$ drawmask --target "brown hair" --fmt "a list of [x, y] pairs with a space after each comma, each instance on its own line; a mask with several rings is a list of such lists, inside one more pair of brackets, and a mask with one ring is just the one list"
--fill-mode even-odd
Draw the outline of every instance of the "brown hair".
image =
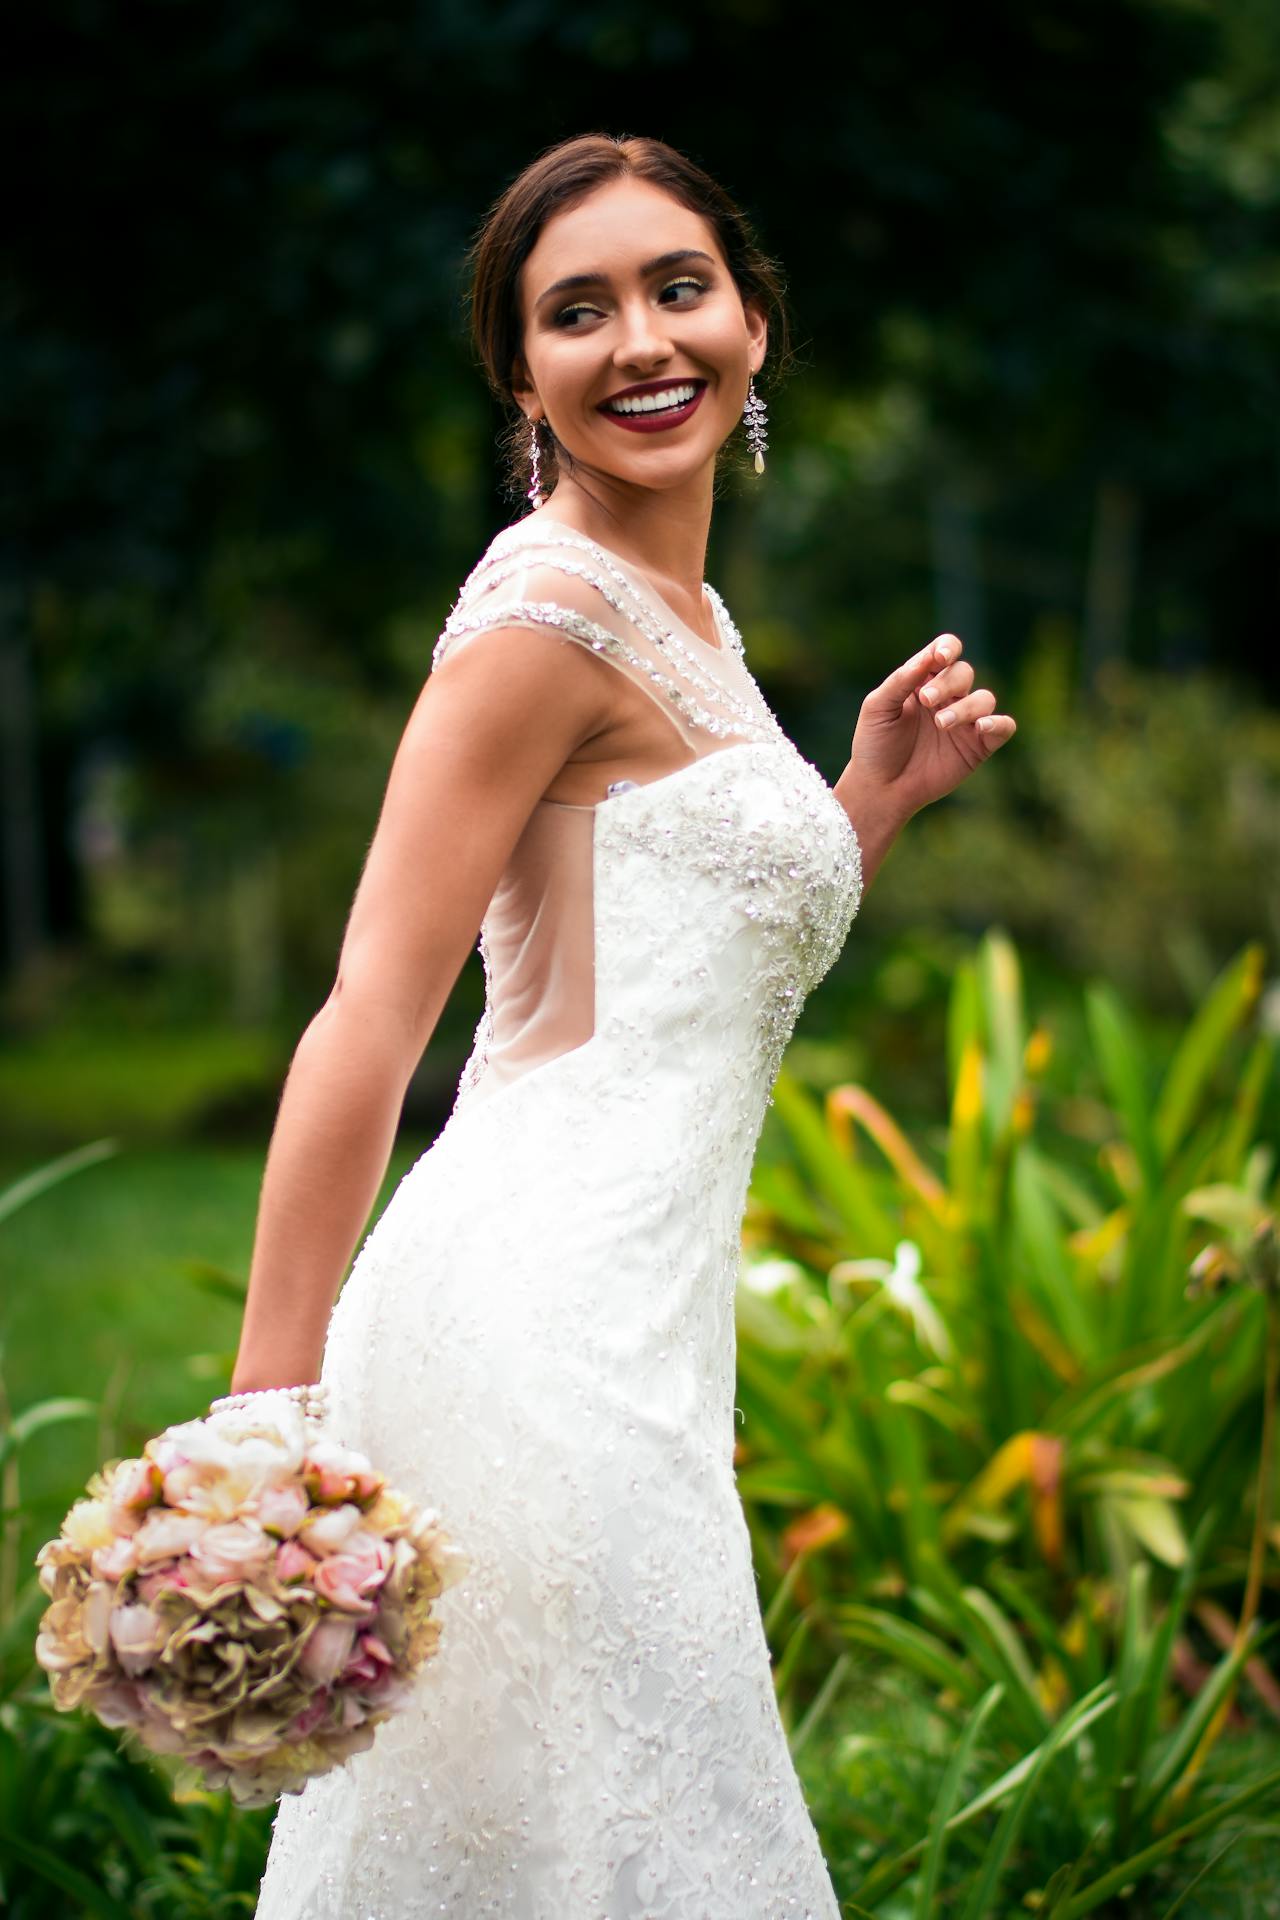
[[[524, 329], [519, 296], [520, 271], [548, 218], [585, 198], [593, 189], [624, 176], [648, 181], [708, 220], [742, 299], [756, 298], [767, 316], [774, 382], [791, 370], [793, 358], [784, 283], [779, 264], [762, 251], [746, 214], [699, 165], [659, 139], [591, 133], [565, 140], [544, 151], [504, 190], [482, 221], [468, 251], [469, 284], [466, 295], [472, 344], [494, 394], [512, 413], [500, 436], [504, 489], [514, 497], [527, 493], [531, 474], [531, 426], [514, 399], [512, 380], [516, 359], [522, 354]], [[544, 420], [538, 424], [541, 488], [544, 495], [554, 486], [561, 461], [568, 472], [577, 464]]]

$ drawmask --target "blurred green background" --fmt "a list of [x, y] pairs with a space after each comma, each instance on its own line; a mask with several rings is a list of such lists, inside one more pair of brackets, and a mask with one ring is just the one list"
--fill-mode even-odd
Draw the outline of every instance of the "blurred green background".
[[[770, 414], [767, 473], [724, 476], [707, 557], [766, 695], [807, 756], [835, 779], [866, 692], [938, 630], [953, 629], [1018, 734], [966, 787], [911, 823], [874, 883], [839, 966], [805, 1010], [786, 1065], [844, 1153], [833, 1088], [864, 1089], [952, 1189], [955, 1281], [1017, 1256], [1081, 1287], [1115, 1285], [1099, 1222], [1120, 1221], [1135, 1304], [1091, 1344], [1059, 1290], [1039, 1308], [1076, 1356], [1056, 1384], [1123, 1373], [1143, 1340], [1157, 1251], [1171, 1344], [1201, 1322], [1178, 1288], [1213, 1231], [1235, 1280], [1255, 1287], [1228, 1376], [1204, 1375], [1201, 1436], [1218, 1431], [1237, 1478], [1205, 1488], [1183, 1408], [1140, 1401], [1127, 1440], [1164, 1460], [1149, 1568], [1164, 1604], [1197, 1517], [1218, 1500], [1224, 1537], [1202, 1563], [1218, 1603], [1237, 1620], [1270, 1457], [1264, 1263], [1242, 1240], [1274, 1211], [1280, 1017], [1280, 538], [1280, 17], [1270, 0], [1115, 0], [826, 10], [807, 0], [437, 5], [58, 1], [16, 22], [0, 93], [15, 152], [0, 333], [0, 1182], [105, 1137], [114, 1147], [0, 1222], [0, 1417], [10, 1425], [0, 1608], [9, 1607], [12, 1701], [35, 1715], [29, 1558], [96, 1461], [203, 1407], [230, 1368], [265, 1147], [292, 1046], [324, 997], [394, 751], [460, 583], [496, 528], [523, 511], [498, 485], [495, 409], [464, 338], [461, 255], [490, 202], [538, 151], [576, 132], [651, 133], [690, 153], [742, 202], [789, 279], [800, 365], [782, 386], [759, 380]], [[840, 1396], [809, 1426], [778, 1426], [758, 1369], [746, 1389], [762, 1427], [747, 1497], [787, 1714], [845, 1891], [891, 1915], [931, 1912], [926, 1882], [868, 1892], [867, 1874], [893, 1853], [892, 1814], [849, 1824], [874, 1705], [865, 1689], [817, 1763], [813, 1726], [832, 1645], [793, 1640], [786, 1510], [856, 1512], [851, 1486], [796, 1474]], [[890, 1157], [874, 1217], [793, 1114], [810, 1160], [772, 1113], [755, 1184], [756, 1238], [832, 1308], [831, 1262], [893, 1253], [886, 1227], [920, 1239], [907, 1161]], [[145, 1809], [107, 1884], [129, 1913], [244, 1912], [263, 1832], [193, 1802], [172, 1832], [132, 1772], [111, 1785]], [[473, 957], [413, 1081], [380, 1204], [445, 1119], [483, 998]], [[964, 1210], [966, 1048], [988, 1063], [980, 1160], [1003, 1195], [1035, 1082], [1049, 1211]], [[969, 1462], [911, 1460], [915, 1525], [1020, 1433], [1058, 1420], [1043, 1324], [1026, 1374]], [[50, 1859], [102, 1856], [105, 1829], [7, 1801], [0, 1741], [0, 1832], [52, 1835], [43, 1867], [0, 1868], [14, 1914], [64, 1912], [84, 1887], [48, 1894]], [[849, 1546], [832, 1591], [917, 1610], [920, 1536]], [[1111, 1518], [1041, 1602], [1061, 1623], [1091, 1578], [1124, 1600], [1143, 1554]], [[885, 1706], [900, 1769], [917, 1716], [935, 1711], [940, 1668], [919, 1656], [923, 1696]], [[1253, 1871], [1183, 1914], [1277, 1912]], [[97, 1416], [41, 1424], [13, 1442], [19, 1412], [56, 1395], [92, 1395]], [[1196, 1662], [1222, 1653], [1205, 1618], [1179, 1649], [1183, 1710], [1194, 1710]], [[1246, 1693], [1235, 1732], [1274, 1743], [1278, 1701]], [[1208, 1180], [1237, 1194], [1214, 1228], [1182, 1202]], [[787, 1356], [801, 1349], [752, 1315], [741, 1351]], [[1276, 1537], [1265, 1515], [1261, 1616], [1277, 1614]], [[929, 1353], [880, 1356], [936, 1394]], [[1011, 1545], [1026, 1572], [1041, 1555], [1029, 1507]], [[1057, 1861], [1045, 1837], [1022, 1880], [1043, 1890]], [[932, 1806], [948, 1738], [913, 1778]], [[842, 1380], [821, 1340], [802, 1379]], [[198, 1894], [171, 1862], [184, 1848], [204, 1860]], [[1177, 1741], [1172, 1705], [1148, 1734]]]

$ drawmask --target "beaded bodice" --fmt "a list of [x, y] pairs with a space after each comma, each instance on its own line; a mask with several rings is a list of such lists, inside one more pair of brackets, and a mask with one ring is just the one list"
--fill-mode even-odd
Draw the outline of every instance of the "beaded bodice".
[[486, 1007], [459, 1088], [457, 1108], [489, 1097], [524, 1074], [594, 1040], [602, 1072], [642, 1076], [700, 1052], [689, 1043], [715, 1026], [718, 1058], [751, 1063], [760, 1113], [806, 995], [835, 961], [860, 900], [861, 866], [856, 834], [831, 788], [782, 731], [747, 666], [742, 639], [718, 592], [706, 585], [722, 643], [717, 649], [684, 626], [636, 570], [600, 544], [539, 514], [502, 530], [465, 582], [432, 656], [436, 669], [454, 649], [502, 626], [549, 630], [602, 656], [655, 700], [685, 745], [687, 763], [652, 780], [616, 783], [592, 807], [540, 801], [494, 894], [479, 937], [486, 978]]

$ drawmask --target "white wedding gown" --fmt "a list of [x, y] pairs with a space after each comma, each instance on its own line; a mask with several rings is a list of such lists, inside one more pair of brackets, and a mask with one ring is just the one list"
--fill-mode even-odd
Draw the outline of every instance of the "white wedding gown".
[[539, 801], [492, 901], [481, 934], [488, 1000], [450, 1119], [409, 1171], [361, 1248], [332, 1316], [323, 1365], [334, 1431], [417, 1501], [435, 1507], [471, 1571], [436, 1602], [442, 1637], [407, 1706], [379, 1729], [371, 1747], [279, 1804], [256, 1920], [803, 1920], [839, 1920], [838, 1905], [779, 1720], [746, 1527], [734, 1475], [735, 1295], [748, 1177], [773, 1082], [803, 999], [838, 956], [861, 897], [860, 847], [839, 799], [779, 728], [747, 668], [738, 631], [711, 587], [721, 647], [692, 632], [622, 558], [540, 513], [501, 530], [466, 581], [433, 660], [499, 626], [527, 626], [531, 645], [584, 644], [630, 677], [666, 712], [690, 757], [674, 773], [612, 787], [591, 807]]

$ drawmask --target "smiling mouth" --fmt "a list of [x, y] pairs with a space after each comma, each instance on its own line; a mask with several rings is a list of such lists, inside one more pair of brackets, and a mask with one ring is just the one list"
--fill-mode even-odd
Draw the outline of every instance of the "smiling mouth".
[[681, 423], [695, 412], [706, 389], [706, 381], [680, 381], [648, 394], [633, 395], [619, 401], [601, 403], [597, 411], [621, 427], [635, 431], [659, 431]]

